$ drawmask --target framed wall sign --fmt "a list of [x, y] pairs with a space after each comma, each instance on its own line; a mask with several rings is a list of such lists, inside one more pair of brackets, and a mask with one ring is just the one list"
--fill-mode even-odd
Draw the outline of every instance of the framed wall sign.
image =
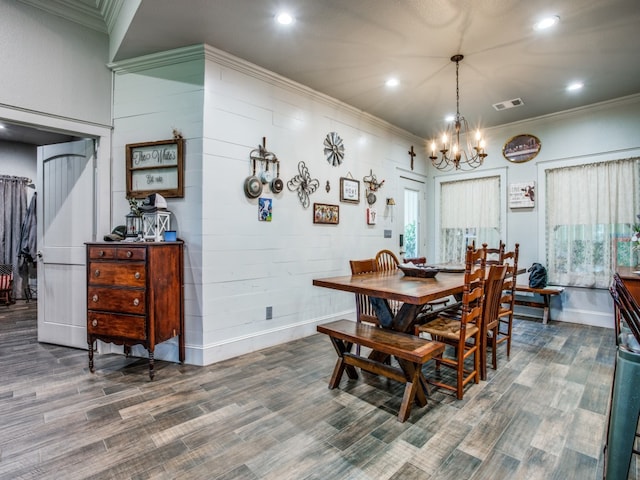
[[126, 145], [127, 179], [127, 197], [143, 198], [152, 193], [158, 193], [167, 198], [180, 198], [184, 197], [183, 182], [183, 138], [169, 140], [139, 143]]
[[527, 134], [521, 134], [513, 137], [507, 141], [503, 147], [503, 156], [509, 161], [516, 163], [524, 163], [534, 158], [539, 153], [541, 146], [541, 142], [536, 136]]
[[340, 177], [340, 201], [342, 202], [353, 203], [358, 204], [360, 200], [360, 181], [346, 177]]
[[323, 224], [339, 224], [339, 205], [333, 205], [317, 203], [314, 203], [313, 208], [313, 215], [314, 213], [313, 221], [314, 223]]
[[513, 209], [516, 208], [530, 208], [535, 206], [535, 182], [532, 181], [527, 183], [514, 183], [509, 185], [509, 207]]

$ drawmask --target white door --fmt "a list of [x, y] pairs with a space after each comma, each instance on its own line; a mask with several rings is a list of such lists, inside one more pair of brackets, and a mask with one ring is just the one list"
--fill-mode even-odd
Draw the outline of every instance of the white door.
[[38, 267], [38, 341], [80, 348], [87, 348], [86, 325], [86, 258], [84, 242], [90, 241], [94, 238], [94, 188], [95, 153], [93, 139], [38, 147], [38, 185], [42, 187], [37, 202]]
[[399, 184], [402, 192], [401, 200], [397, 209], [398, 217], [401, 226], [402, 242], [400, 249], [400, 255], [403, 257], [413, 257], [426, 256], [426, 185], [423, 179], [401, 176]]

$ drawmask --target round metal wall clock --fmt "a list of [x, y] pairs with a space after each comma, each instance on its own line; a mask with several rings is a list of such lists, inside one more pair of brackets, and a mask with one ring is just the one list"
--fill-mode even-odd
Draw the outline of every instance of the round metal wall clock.
[[344, 146], [343, 141], [340, 137], [336, 132], [330, 132], [326, 137], [324, 141], [324, 153], [327, 160], [330, 165], [334, 166], [338, 166], [342, 163], [344, 156], [345, 149]]

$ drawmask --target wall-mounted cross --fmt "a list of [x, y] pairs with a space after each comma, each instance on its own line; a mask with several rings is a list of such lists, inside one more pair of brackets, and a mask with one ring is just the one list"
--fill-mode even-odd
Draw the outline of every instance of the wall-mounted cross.
[[414, 146], [412, 145], [410, 150], [408, 152], [411, 158], [411, 170], [415, 169], [414, 168], [414, 158], [416, 155], [416, 153], [414, 151]]

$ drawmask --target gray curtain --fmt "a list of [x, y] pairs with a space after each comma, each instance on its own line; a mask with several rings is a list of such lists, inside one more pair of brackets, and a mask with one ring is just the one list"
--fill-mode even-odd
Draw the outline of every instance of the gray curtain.
[[19, 252], [21, 240], [21, 229], [27, 208], [27, 186], [30, 182], [29, 178], [3, 175], [0, 175], [0, 263], [13, 265], [14, 275], [14, 288], [13, 297], [16, 298], [16, 292], [22, 292], [22, 280], [19, 275], [18, 269], [19, 257]]

